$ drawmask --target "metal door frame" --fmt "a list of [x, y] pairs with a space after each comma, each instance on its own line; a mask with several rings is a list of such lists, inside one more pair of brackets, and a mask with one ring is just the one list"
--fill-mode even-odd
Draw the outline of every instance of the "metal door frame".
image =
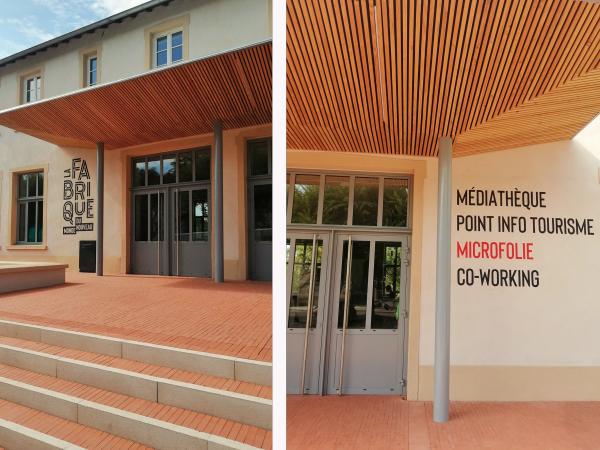
[[[333, 309], [337, 305], [335, 296], [341, 270], [341, 252], [340, 245], [349, 235], [354, 240], [401, 242], [405, 245], [409, 262], [411, 257], [412, 235], [405, 231], [400, 232], [388, 230], [374, 229], [358, 229], [351, 227], [337, 227], [333, 228], [313, 226], [307, 227], [301, 226], [293, 227], [288, 225], [287, 237], [290, 241], [290, 253], [286, 273], [286, 321], [288, 320], [291, 284], [291, 276], [293, 264], [288, 264], [293, 261], [293, 244], [298, 235], [305, 239], [311, 239], [314, 233], [318, 236], [327, 236], [327, 249], [326, 268], [322, 263], [321, 288], [325, 290], [323, 300], [319, 305], [321, 320], [321, 347], [319, 365], [319, 375], [318, 392], [322, 395], [328, 395], [328, 384], [331, 370], [335, 375], [335, 367], [330, 367], [332, 353], [336, 351], [332, 349], [337, 328], [337, 316]], [[408, 332], [410, 309], [410, 263], [405, 269], [404, 296], [405, 306], [408, 316], [404, 318], [404, 328], [402, 336], [402, 378], [407, 381], [408, 347]], [[372, 306], [372, 292], [374, 256], [374, 244], [371, 251], [370, 268], [370, 303]], [[406, 383], [398, 395], [405, 395], [407, 388]], [[379, 334], [393, 334], [385, 330], [375, 330]], [[372, 311], [368, 310], [369, 316]]]
[[[190, 193], [188, 199], [188, 207], [191, 208], [192, 196], [192, 192], [198, 190], [207, 190], [208, 216], [208, 237], [207, 242], [209, 246], [209, 256], [211, 260], [211, 269], [209, 274], [204, 278], [212, 276], [212, 249], [213, 245], [212, 240], [212, 214], [211, 185], [207, 182], [179, 185], [169, 187], [169, 201], [170, 205], [168, 221], [170, 233], [168, 237], [169, 247], [168, 245], [170, 259], [169, 264], [169, 274], [172, 276], [180, 276], [179, 263], [179, 241], [176, 237], [179, 230], [178, 224], [179, 216], [178, 212], [179, 204], [179, 198], [178, 193], [182, 191], [187, 191]], [[193, 212], [190, 208], [189, 213], [189, 230], [190, 240], [184, 242], [194, 242], [192, 239], [192, 230]], [[174, 262], [173, 260], [173, 253], [176, 254]]]
[[319, 306], [317, 312], [317, 322], [315, 328], [309, 329], [309, 333], [314, 334], [317, 330], [321, 333], [319, 349], [318, 368], [317, 393], [322, 393], [325, 386], [324, 372], [326, 331], [324, 328], [327, 318], [330, 277], [329, 276], [329, 268], [332, 261], [331, 246], [331, 234], [326, 232], [294, 231], [289, 231], [286, 238], [290, 240], [290, 249], [286, 271], [286, 334], [305, 334], [305, 328], [290, 329], [288, 326], [291, 291], [292, 275], [295, 256], [295, 242], [299, 239], [304, 239], [311, 240], [315, 235], [317, 241], [323, 241], [323, 247], [321, 259], [321, 272], [319, 290], [318, 294], [319, 298]]
[[[154, 242], [152, 241], [135, 241], [135, 234], [136, 219], [135, 214], [135, 197], [143, 195], [148, 196], [154, 194], [158, 194], [159, 204], [159, 222], [157, 246], [158, 246], [157, 265], [159, 268], [163, 266], [160, 259], [161, 255], [160, 244], [160, 195], [162, 192], [164, 201], [163, 207], [164, 221], [163, 225], [164, 229], [163, 233], [164, 239], [165, 253], [164, 257], [170, 258], [171, 243], [169, 239], [170, 223], [169, 225], [170, 203], [170, 187], [161, 185], [154, 185], [152, 186], [146, 186], [130, 190], [130, 249], [131, 255], [130, 270], [133, 274], [133, 261], [135, 253], [135, 248], [136, 242]], [[170, 263], [167, 259], [166, 266], [167, 268], [165, 276], [169, 274]], [[150, 220], [150, 202], [148, 202], [148, 212]], [[156, 275], [162, 275], [159, 270]]]
[[[268, 175], [269, 176], [263, 176], [247, 177], [247, 204], [248, 212], [247, 210], [248, 222], [247, 230], [248, 236], [248, 250], [247, 252], [248, 256], [247, 273], [248, 279], [253, 279], [251, 265], [253, 264], [255, 255], [255, 249], [254, 247], [257, 242], [254, 237], [254, 233], [256, 230], [253, 226], [255, 222], [254, 193], [254, 187], [258, 185], [271, 185], [271, 190], [273, 185], [272, 176]], [[271, 230], [273, 230], [271, 222]], [[265, 241], [257, 241], [260, 242], [267, 242]], [[272, 244], [272, 238], [271, 240], [271, 246]]]
[[[333, 247], [332, 252], [334, 261], [330, 269], [330, 289], [328, 294], [329, 320], [326, 326], [327, 339], [325, 368], [326, 380], [323, 393], [330, 394], [337, 391], [328, 389], [330, 381], [335, 375], [338, 359], [336, 348], [336, 336], [339, 332], [337, 326], [337, 289], [341, 281], [343, 250], [343, 242], [351, 237], [353, 242], [359, 241], [374, 242], [370, 244], [369, 255], [369, 264], [368, 281], [366, 325], [370, 324], [372, 311], [374, 271], [375, 242], [402, 242], [406, 249], [408, 260], [410, 259], [411, 236], [405, 233], [394, 233], [378, 231], [362, 231], [347, 229], [337, 231], [333, 240]], [[406, 381], [408, 341], [408, 315], [404, 319], [404, 328], [402, 334], [386, 329], [381, 330], [363, 329], [371, 334], [381, 334], [388, 335], [397, 334], [399, 339], [402, 339], [402, 378]], [[410, 266], [406, 266], [404, 276], [404, 299], [407, 313], [410, 314]], [[347, 329], [345, 334], [365, 334], [358, 329]], [[406, 391], [406, 383], [398, 394], [403, 395]]]

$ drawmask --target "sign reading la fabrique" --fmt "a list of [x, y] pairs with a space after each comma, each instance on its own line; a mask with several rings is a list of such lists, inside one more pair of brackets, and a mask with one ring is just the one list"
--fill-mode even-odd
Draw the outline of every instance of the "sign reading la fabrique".
[[94, 214], [93, 210], [94, 200], [91, 196], [91, 179], [87, 164], [84, 158], [74, 158], [70, 168], [64, 170], [63, 189], [63, 217], [65, 224], [63, 227], [63, 235], [73, 235], [81, 231], [93, 231], [94, 224], [93, 223]]

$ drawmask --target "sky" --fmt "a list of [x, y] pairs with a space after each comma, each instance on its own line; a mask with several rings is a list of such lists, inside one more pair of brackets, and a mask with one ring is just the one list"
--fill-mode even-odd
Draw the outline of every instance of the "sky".
[[148, 0], [0, 0], [0, 59], [5, 57], [109, 16], [143, 3]]

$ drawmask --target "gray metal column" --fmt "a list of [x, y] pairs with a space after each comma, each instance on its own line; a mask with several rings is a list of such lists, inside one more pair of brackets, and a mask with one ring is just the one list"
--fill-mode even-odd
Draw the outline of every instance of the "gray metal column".
[[224, 271], [223, 216], [223, 134], [221, 122], [217, 121], [214, 125], [214, 195], [213, 210], [214, 218], [215, 266], [214, 281], [221, 284], [224, 280]]
[[447, 422], [449, 417], [449, 378], [450, 356], [450, 305], [451, 283], [451, 224], [452, 202], [452, 139], [448, 137], [442, 137], [439, 142], [438, 167], [438, 205], [437, 228], [436, 293], [435, 338], [434, 373], [434, 399], [433, 418], [434, 422]]
[[100, 142], [96, 144], [97, 150], [97, 186], [96, 203], [97, 207], [96, 226], [96, 231], [97, 235], [96, 242], [96, 272], [97, 276], [103, 276], [103, 233], [104, 211], [104, 143]]

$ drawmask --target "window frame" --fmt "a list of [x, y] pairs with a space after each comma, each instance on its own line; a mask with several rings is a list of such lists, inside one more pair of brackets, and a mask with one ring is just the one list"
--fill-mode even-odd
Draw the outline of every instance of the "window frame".
[[[48, 165], [35, 166], [12, 169], [10, 175], [12, 180], [10, 197], [11, 201], [10, 209], [11, 213], [10, 230], [10, 243], [7, 247], [8, 250], [47, 250], [47, 237], [48, 185]], [[21, 204], [26, 204], [42, 201], [42, 235], [40, 240], [37, 236], [39, 220], [37, 205], [36, 206], [36, 221], [35, 225], [36, 241], [27, 241], [27, 234], [24, 241], [19, 239], [19, 208]], [[41, 173], [43, 177], [43, 182], [42, 186], [43, 192], [40, 196], [38, 185], [35, 196], [20, 196], [19, 183], [21, 175], [31, 174], [32, 173]], [[26, 207], [26, 226], [27, 224], [28, 207]]]
[[[144, 29], [145, 43], [145, 61], [147, 69], [150, 70], [167, 67], [172, 64], [178, 64], [189, 59], [189, 49], [190, 35], [189, 30], [190, 14], [188, 13], [150, 26]], [[156, 40], [162, 36], [170, 35], [167, 45], [167, 64], [159, 66], [156, 65]], [[182, 59], [175, 62], [172, 61], [172, 35], [178, 32], [182, 32]]]
[[[99, 85], [101, 82], [102, 46], [86, 48], [79, 51], [79, 82], [81, 88], [87, 88]], [[96, 81], [94, 84], [90, 84], [90, 68], [91, 60], [95, 58], [96, 60]]]
[[[85, 68], [85, 79], [86, 87], [89, 87], [97, 85], [99, 81], [98, 72], [98, 65], [99, 61], [97, 53], [92, 53], [94, 54], [89, 54], [85, 56], [86, 61]], [[95, 75], [95, 81], [93, 84], [91, 81], [91, 75], [94, 71]], [[96, 65], [95, 69], [92, 69], [91, 64], [92, 64], [92, 60], [96, 60]]]
[[[183, 62], [187, 58], [185, 57], [186, 41], [186, 34], [183, 26], [180, 26], [152, 34], [152, 54], [151, 56], [153, 69], [164, 67]], [[182, 58], [176, 61], [173, 61], [172, 56], [174, 46], [173, 45], [173, 34], [181, 33], [182, 37], [181, 50]], [[167, 59], [166, 64], [158, 65], [158, 40], [166, 37], [167, 41], [166, 51], [167, 55]]]
[[[19, 104], [28, 104], [37, 102], [43, 98], [43, 69], [38, 69], [27, 73], [20, 76], [20, 83]], [[34, 81], [36, 84], [35, 89], [28, 89], [28, 85], [30, 81]], [[27, 100], [28, 93], [33, 92], [36, 94], [34, 99]]]
[[[137, 156], [131, 156], [130, 169], [130, 189], [134, 190], [164, 188], [175, 185], [195, 185], [204, 184], [208, 185], [212, 183], [212, 166], [213, 158], [211, 145], [196, 147]], [[206, 152], [209, 156], [209, 179], [196, 180], [196, 152]], [[192, 179], [189, 181], [180, 181], [180, 159], [179, 154], [192, 153]], [[148, 185], [148, 159], [159, 158], [160, 164], [160, 179], [158, 184]], [[163, 159], [169, 159], [175, 157], [176, 169], [176, 176], [174, 182], [168, 183], [163, 183], [163, 171], [164, 173]], [[139, 186], [134, 186], [134, 176], [136, 163], [144, 161], [144, 184]]]
[[[301, 168], [290, 168], [287, 172], [288, 182], [286, 204], [286, 225], [291, 228], [304, 228], [311, 229], [315, 228], [385, 231], [412, 232], [412, 225], [413, 191], [414, 187], [413, 176], [409, 174], [398, 174], [359, 172], [329, 171], [317, 171], [309, 169], [305, 170]], [[326, 176], [332, 176], [349, 177], [348, 208], [348, 218], [346, 224], [341, 225], [327, 224], [322, 224], [324, 201], [325, 182]], [[316, 223], [312, 224], [291, 222], [292, 216], [296, 175], [310, 175], [319, 177], [319, 191]], [[353, 225], [353, 216], [355, 184], [356, 178], [377, 178], [379, 189], [378, 194], [377, 225]], [[383, 217], [384, 188], [386, 179], [406, 180], [408, 190], [406, 227], [383, 226]]]

